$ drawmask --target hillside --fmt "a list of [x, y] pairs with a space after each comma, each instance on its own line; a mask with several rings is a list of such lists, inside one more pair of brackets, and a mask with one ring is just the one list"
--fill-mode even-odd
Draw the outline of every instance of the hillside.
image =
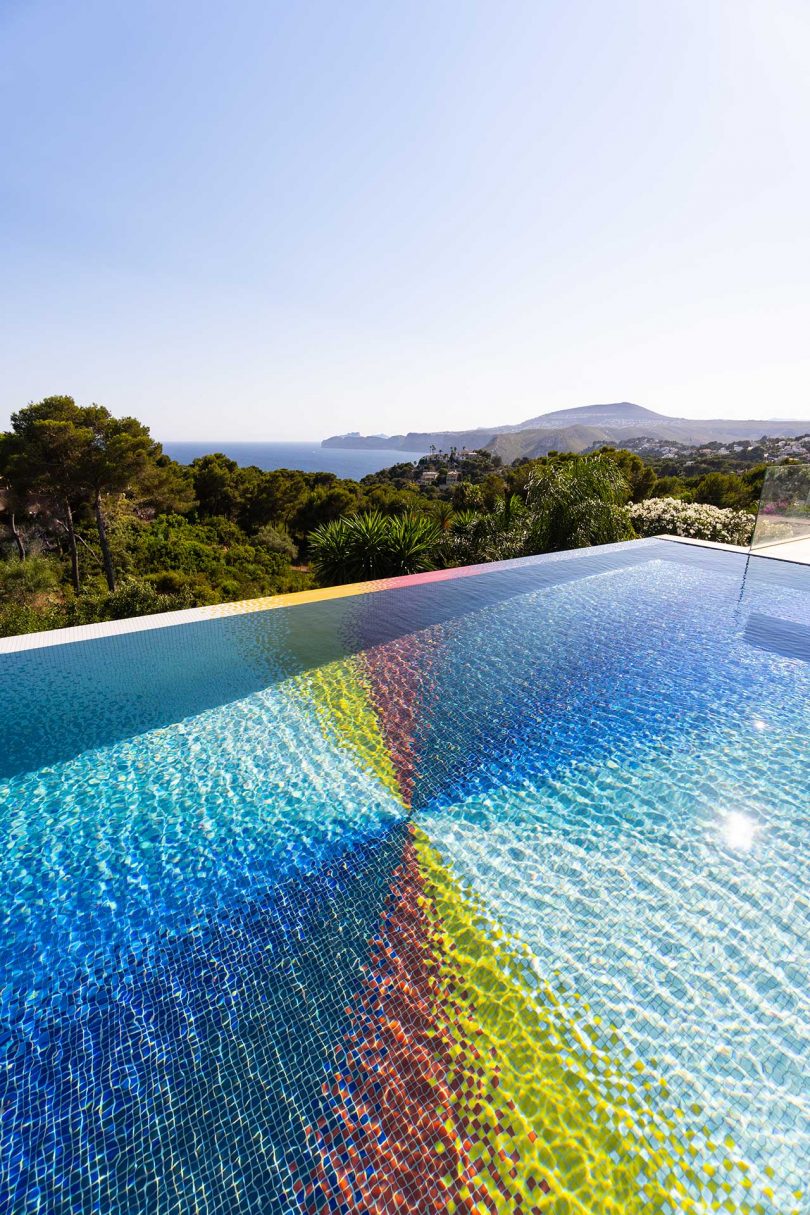
[[520, 457], [546, 454], [547, 450], [580, 451], [599, 443], [626, 443], [630, 440], [650, 439], [669, 440], [689, 445], [759, 439], [765, 435], [776, 437], [794, 437], [807, 431], [807, 420], [773, 420], [691, 419], [666, 416], [629, 401], [609, 404], [595, 404], [542, 414], [519, 423], [457, 431], [412, 432], [386, 437], [356, 434], [336, 436], [323, 440], [323, 447], [346, 448], [372, 448], [405, 451], [427, 451], [432, 447], [446, 451], [453, 447], [492, 450], [508, 462]]
[[573, 425], [556, 429], [529, 429], [500, 434], [491, 438], [485, 446], [486, 450], [498, 455], [506, 465], [521, 457], [531, 458], [547, 455], [549, 451], [570, 452], [579, 452], [614, 441], [610, 431], [602, 427], [587, 425]]
[[635, 428], [642, 424], [655, 425], [668, 420], [665, 416], [644, 407], [628, 402], [620, 402], [611, 404], [597, 404], [556, 411], [535, 417], [518, 424], [515, 429], [522, 430], [585, 424], [591, 425], [624, 426]]

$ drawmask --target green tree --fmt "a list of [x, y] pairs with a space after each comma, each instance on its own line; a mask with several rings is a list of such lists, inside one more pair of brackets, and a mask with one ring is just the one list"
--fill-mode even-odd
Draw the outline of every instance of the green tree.
[[25, 511], [27, 504], [25, 481], [15, 474], [17, 445], [14, 436], [3, 433], [0, 437], [0, 493], [3, 499], [3, 504], [9, 520], [9, 525], [17, 550], [20, 561], [25, 562], [27, 553], [25, 537], [19, 525], [19, 516]]
[[429, 513], [442, 533], [446, 533], [451, 530], [456, 514], [451, 503], [445, 499], [440, 499], [431, 504]]
[[638, 502], [650, 496], [655, 488], [657, 479], [654, 469], [643, 460], [638, 454], [622, 449], [616, 449], [609, 447], [602, 447], [601, 453], [613, 460], [622, 474], [627, 484], [629, 501]]
[[104, 406], [93, 405], [79, 410], [79, 418], [84, 427], [90, 431], [91, 438], [84, 451], [77, 475], [89, 491], [98, 534], [104, 572], [109, 592], [116, 591], [116, 577], [107, 532], [107, 526], [103, 508], [103, 495], [123, 491], [132, 486], [154, 455], [155, 447], [147, 428], [131, 416], [116, 420]]
[[194, 491], [192, 476], [189, 468], [179, 464], [162, 452], [159, 445], [155, 443], [152, 457], [139, 472], [137, 484], [137, 495], [140, 508], [151, 514], [188, 514], [198, 506]]
[[[333, 484], [317, 486], [308, 492], [289, 518], [289, 526], [294, 535], [302, 538], [322, 524], [327, 523], [342, 516], [355, 513], [362, 499], [362, 493], [359, 486], [351, 482], [343, 483], [338, 480]], [[284, 520], [284, 514], [279, 514], [280, 520]]]
[[375, 510], [387, 515], [399, 515], [416, 512], [438, 505], [438, 500], [429, 501], [419, 490], [415, 484], [411, 483], [402, 488], [392, 484], [382, 484], [372, 485], [365, 494], [364, 505], [365, 509]]
[[[274, 470], [267, 475], [266, 481], [268, 505], [271, 511], [269, 518], [290, 527], [292, 521], [305, 502], [313, 482], [300, 472], [288, 470]], [[331, 483], [331, 476], [327, 482], [323, 479], [318, 480], [318, 484]]]
[[65, 529], [69, 551], [73, 588], [78, 593], [81, 587], [77, 537], [74, 514], [86, 497], [86, 485], [83, 478], [84, 462], [92, 442], [92, 432], [82, 424], [81, 411], [70, 396], [54, 396], [20, 410], [11, 417], [12, 430], [11, 451], [8, 460], [8, 473], [19, 494], [40, 496], [48, 502], [54, 522]]
[[484, 508], [489, 511], [495, 510], [499, 502], [506, 493], [507, 487], [504, 479], [495, 473], [487, 473], [480, 484], [480, 490]]
[[199, 514], [202, 518], [219, 516], [231, 519], [235, 519], [241, 503], [241, 471], [237, 463], [222, 453], [214, 453], [196, 458], [190, 465], [194, 492], [198, 503]]
[[452, 504], [455, 511], [475, 510], [483, 507], [483, 495], [479, 485], [463, 479], [455, 486], [452, 496]]
[[60, 567], [57, 560], [34, 553], [28, 555], [25, 561], [20, 560], [0, 561], [0, 636], [13, 635], [55, 627], [64, 622], [59, 600]]
[[132, 417], [116, 418], [105, 407], [94, 404], [86, 407], [78, 407], [71, 396], [49, 397], [24, 408], [12, 416], [12, 434], [5, 439], [7, 475], [18, 495], [44, 495], [60, 505], [64, 520], [55, 519], [67, 532], [74, 589], [80, 590], [78, 551], [75, 512], [86, 505], [92, 510], [98, 535], [102, 566], [110, 593], [116, 589], [116, 580], [104, 509], [105, 496], [131, 490], [160, 452], [145, 426]]
[[695, 489], [695, 501], [721, 507], [740, 508], [750, 504], [750, 489], [744, 480], [735, 473], [711, 472], [701, 478]]

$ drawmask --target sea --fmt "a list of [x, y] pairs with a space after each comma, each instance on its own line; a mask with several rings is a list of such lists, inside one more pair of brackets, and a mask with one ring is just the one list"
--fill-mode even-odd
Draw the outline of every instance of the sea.
[[244, 442], [220, 440], [212, 441], [169, 441], [162, 444], [164, 451], [173, 459], [185, 465], [198, 457], [215, 452], [220, 452], [233, 459], [241, 466], [255, 465], [264, 470], [285, 468], [309, 472], [322, 471], [336, 473], [340, 478], [356, 479], [404, 461], [417, 461], [426, 451], [403, 451], [388, 449], [349, 449], [325, 448], [318, 442]]

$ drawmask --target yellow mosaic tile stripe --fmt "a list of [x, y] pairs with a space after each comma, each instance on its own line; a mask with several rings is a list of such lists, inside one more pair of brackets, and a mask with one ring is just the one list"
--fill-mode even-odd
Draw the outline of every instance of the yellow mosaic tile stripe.
[[[299, 605], [353, 597], [376, 592], [387, 588], [390, 583], [398, 581], [389, 579], [347, 584], [260, 597], [252, 599], [227, 602], [208, 606], [204, 610], [207, 616], [216, 617], [245, 614]], [[420, 579], [420, 575], [410, 576], [415, 579]]]
[[324, 587], [246, 600], [235, 601], [208, 606], [199, 610], [209, 616], [216, 617], [262, 611], [272, 608], [347, 598], [402, 587], [455, 580], [480, 573], [511, 567], [512, 561], [505, 561], [445, 569], [433, 570], [416, 574], [394, 576], [389, 578]]
[[335, 745], [350, 750], [364, 769], [374, 774], [380, 781], [404, 806], [395, 770], [387, 749], [366, 673], [359, 658], [351, 657], [300, 673], [290, 681], [290, 685], [309, 702], [322, 731]]
[[[665, 1082], [622, 1048], [620, 1033], [599, 1021], [561, 979], [551, 982], [537, 975], [529, 950], [504, 932], [462, 888], [421, 829], [415, 829], [414, 838], [426, 896], [441, 921], [448, 989], [457, 990], [459, 967], [471, 996], [469, 1024], [463, 1026], [464, 1035], [479, 1044], [480, 1058], [497, 1060], [498, 1103], [508, 1102], [515, 1141], [521, 1142], [519, 1159], [506, 1158], [509, 1182], [529, 1208], [539, 1200], [531, 1179], [543, 1177], [551, 1192], [541, 1201], [544, 1215], [699, 1215], [777, 1215], [768, 1185], [754, 1185], [751, 1168], [736, 1155], [731, 1139], [718, 1144], [701, 1124], [699, 1105], [684, 1111], [674, 1107]], [[493, 1109], [483, 1115], [492, 1128], [499, 1122]], [[799, 1208], [778, 1211], [778, 1215], [799, 1215]]]

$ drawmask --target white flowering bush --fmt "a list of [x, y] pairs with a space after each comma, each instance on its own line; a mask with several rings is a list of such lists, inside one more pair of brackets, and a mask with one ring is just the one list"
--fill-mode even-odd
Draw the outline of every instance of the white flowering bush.
[[639, 503], [631, 503], [628, 508], [632, 525], [638, 536], [643, 537], [665, 534], [738, 545], [748, 545], [751, 539], [755, 518], [747, 512], [700, 503], [691, 503], [668, 497], [647, 499]]

